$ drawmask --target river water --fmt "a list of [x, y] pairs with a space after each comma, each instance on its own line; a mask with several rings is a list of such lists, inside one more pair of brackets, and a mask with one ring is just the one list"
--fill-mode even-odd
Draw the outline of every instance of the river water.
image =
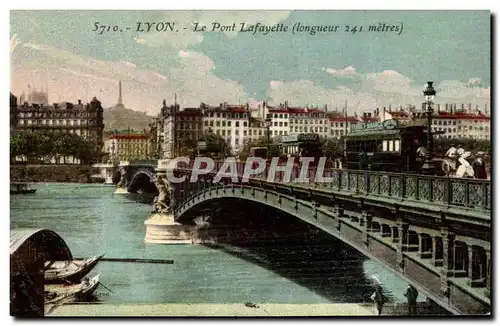
[[323, 241], [313, 242], [306, 245], [266, 246], [255, 248], [210, 247], [202, 245], [153, 245], [144, 243], [145, 228], [143, 222], [150, 214], [151, 206], [137, 201], [129, 196], [115, 195], [113, 187], [87, 184], [34, 184], [37, 191], [35, 195], [10, 195], [11, 228], [44, 228], [54, 230], [64, 239], [75, 257], [89, 257], [104, 253], [110, 258], [142, 258], [174, 260], [174, 264], [152, 264], [101, 262], [92, 273], [101, 273], [101, 282], [114, 293], [100, 287], [97, 293], [99, 300], [108, 303], [294, 303], [363, 302], [373, 293], [370, 277], [375, 274], [380, 280], [386, 293], [396, 302], [405, 302], [403, 294], [407, 285], [389, 270], [370, 260], [362, 257], [341, 257], [335, 253], [341, 244], [332, 245]]

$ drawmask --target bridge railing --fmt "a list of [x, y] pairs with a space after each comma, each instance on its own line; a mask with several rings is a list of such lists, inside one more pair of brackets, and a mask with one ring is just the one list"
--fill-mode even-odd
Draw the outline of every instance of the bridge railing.
[[[307, 182], [296, 183], [298, 186], [330, 189], [337, 192], [379, 197], [430, 204], [473, 208], [487, 211], [491, 211], [491, 183], [487, 180], [468, 179], [386, 172], [338, 169], [324, 169], [322, 178], [332, 178], [327, 182], [316, 180], [316, 175], [319, 171], [315, 166], [307, 170]], [[262, 173], [255, 175], [250, 175], [250, 179], [276, 183], [284, 183], [285, 172], [276, 171], [274, 178], [269, 181], [269, 165]], [[291, 171], [291, 177], [288, 181], [293, 183], [300, 176], [301, 166], [295, 164]], [[236, 162], [238, 182], [241, 182], [245, 167], [245, 162]], [[217, 173], [223, 167], [223, 162], [215, 162], [212, 175]], [[194, 161], [179, 168], [183, 170], [192, 170]], [[224, 180], [225, 184], [232, 180]]]

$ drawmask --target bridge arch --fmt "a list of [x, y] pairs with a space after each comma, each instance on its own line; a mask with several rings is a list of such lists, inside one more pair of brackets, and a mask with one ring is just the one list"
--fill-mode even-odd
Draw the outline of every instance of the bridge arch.
[[142, 189], [144, 192], [151, 193], [157, 193], [158, 191], [155, 184], [155, 171], [151, 169], [144, 168], [140, 168], [131, 176], [130, 181], [126, 190], [131, 193], [135, 193]]

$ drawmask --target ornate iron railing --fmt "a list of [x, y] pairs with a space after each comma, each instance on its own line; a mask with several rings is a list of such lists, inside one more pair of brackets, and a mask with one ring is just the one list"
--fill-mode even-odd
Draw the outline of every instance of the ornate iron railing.
[[[487, 180], [456, 178], [409, 174], [372, 171], [329, 169], [324, 169], [322, 177], [332, 179], [327, 182], [316, 181], [317, 168], [312, 168], [307, 171], [308, 183], [299, 183], [301, 187], [308, 186], [319, 188], [326, 188], [336, 192], [363, 195], [367, 196], [417, 202], [427, 204], [472, 208], [485, 211], [491, 211], [491, 182]], [[283, 183], [285, 172], [276, 172], [274, 179], [269, 180], [269, 169], [267, 168], [258, 175], [251, 175], [250, 178], [275, 183]], [[301, 166], [295, 166], [290, 170], [291, 178], [289, 182], [293, 182], [300, 174]], [[237, 167], [238, 182], [241, 182], [245, 164], [238, 162]], [[223, 162], [216, 162], [212, 173], [217, 173], [222, 166]], [[182, 168], [191, 169], [193, 165], [192, 163]], [[224, 183], [231, 182], [230, 178], [225, 178]]]

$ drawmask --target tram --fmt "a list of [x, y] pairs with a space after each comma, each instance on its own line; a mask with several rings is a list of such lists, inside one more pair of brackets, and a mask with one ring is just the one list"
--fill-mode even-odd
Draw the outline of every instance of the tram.
[[281, 150], [284, 155], [283, 161], [286, 162], [288, 156], [295, 157], [295, 163], [298, 164], [300, 160], [300, 157], [309, 157], [314, 158], [314, 161], [309, 164], [312, 166], [316, 165], [322, 155], [322, 143], [320, 139], [318, 134], [312, 133], [304, 133], [296, 135], [288, 135], [282, 137]]
[[344, 157], [345, 163], [348, 169], [370, 170], [380, 171], [408, 173], [419, 173], [423, 162], [423, 158], [417, 155], [417, 149], [427, 143], [427, 138], [426, 127], [424, 123], [412, 122], [407, 124], [401, 125], [395, 120], [387, 120], [382, 122], [376, 122], [357, 124], [351, 126], [351, 132], [344, 139]]

